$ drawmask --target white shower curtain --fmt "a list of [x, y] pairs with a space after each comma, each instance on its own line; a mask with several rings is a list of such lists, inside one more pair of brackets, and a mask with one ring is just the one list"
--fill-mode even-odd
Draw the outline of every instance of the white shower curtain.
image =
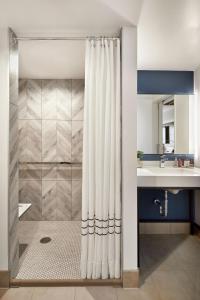
[[120, 43], [119, 39], [96, 39], [86, 41], [86, 54], [84, 116], [83, 151], [83, 173], [82, 196], [82, 226], [81, 231], [82, 237], [81, 248], [81, 274], [82, 278], [95, 279], [120, 278], [120, 245], [121, 223], [120, 176], [121, 176], [120, 163]]

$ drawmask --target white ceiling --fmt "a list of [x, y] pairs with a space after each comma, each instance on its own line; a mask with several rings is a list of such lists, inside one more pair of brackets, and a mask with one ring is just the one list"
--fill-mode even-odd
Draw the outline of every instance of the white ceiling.
[[[83, 0], [0, 0], [0, 26], [10, 26], [16, 32], [18, 36], [39, 36], [92, 35], [97, 34], [112, 35], [119, 32], [120, 27], [128, 25], [138, 25], [138, 69], [147, 69], [194, 70], [200, 63], [200, 0]], [[64, 78], [76, 78], [83, 77], [84, 73], [84, 42], [54, 42], [56, 41], [42, 42], [20, 42], [20, 77]]]
[[68, 32], [80, 31], [93, 33], [116, 32], [123, 25], [137, 24], [140, 12], [142, 1], [140, 0], [0, 0], [0, 25], [12, 27], [15, 32], [20, 35], [29, 34], [33, 35], [34, 33], [39, 34], [62, 34]]
[[[131, 25], [137, 25], [140, 13], [142, 2], [141, 0], [41, 0], [0, 0], [0, 26], [8, 26], [12, 28], [18, 36], [56, 36], [109, 35], [114, 35], [118, 34], [122, 26]], [[67, 42], [49, 41], [45, 42], [37, 41], [27, 41], [25, 42], [20, 42], [20, 77], [25, 78], [80, 78], [84, 76], [84, 55], [85, 49], [84, 42]]]
[[138, 26], [138, 69], [152, 69], [185, 70], [194, 70], [200, 63], [200, 0], [144, 0]]

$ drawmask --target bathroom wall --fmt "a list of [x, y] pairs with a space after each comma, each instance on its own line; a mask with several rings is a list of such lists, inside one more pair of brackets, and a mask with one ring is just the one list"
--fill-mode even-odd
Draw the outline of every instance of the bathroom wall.
[[[200, 133], [200, 120], [199, 116], [200, 106], [200, 66], [195, 70], [194, 74], [195, 78], [195, 91], [196, 99], [194, 107], [195, 112], [194, 116], [195, 124], [195, 137], [196, 141], [195, 150], [195, 165], [196, 167], [200, 167], [200, 137], [199, 139]], [[200, 191], [195, 191], [194, 210], [195, 208], [195, 220], [194, 218], [195, 223], [199, 225], [200, 227]]]
[[18, 43], [16, 39], [16, 36], [12, 30], [9, 30], [9, 195], [8, 193], [9, 202], [8, 200], [9, 214], [8, 230], [9, 236], [9, 269], [11, 272], [11, 276], [14, 277], [18, 270], [18, 263], [19, 251], [17, 234], [18, 222], [18, 176], [19, 172], [18, 157], [18, 121], [17, 116], [18, 108], [17, 110], [18, 90]]
[[158, 105], [153, 95], [151, 99], [150, 95], [139, 95], [137, 102], [137, 149], [142, 151], [145, 153], [157, 153], [157, 146], [159, 142], [158, 131]]
[[180, 191], [177, 195], [173, 195], [172, 193], [168, 192], [168, 213], [166, 217], [160, 215], [160, 210], [159, 206], [154, 204], [154, 199], [159, 199], [163, 204], [164, 200], [164, 190], [160, 189], [138, 189], [138, 205], [140, 228], [140, 233], [143, 234], [190, 234], [190, 223], [192, 220], [192, 208], [191, 195], [189, 190], [184, 190]]
[[1, 215], [0, 222], [0, 277], [1, 279], [1, 272], [6, 273], [7, 271], [7, 283], [1, 284], [0, 280], [0, 285], [5, 287], [9, 285], [8, 264], [8, 255], [9, 257], [8, 242], [9, 237], [8, 230], [8, 220], [9, 216], [8, 205], [8, 185], [9, 153], [9, 70], [8, 66], [9, 62], [9, 41], [8, 30], [0, 27], [0, 80], [1, 84], [0, 93], [0, 138], [1, 144], [0, 167], [0, 199], [1, 197], [0, 206]]
[[180, 191], [177, 195], [173, 195], [172, 193], [168, 192], [168, 213], [167, 217], [160, 216], [159, 207], [154, 204], [154, 199], [158, 199], [162, 202], [164, 199], [164, 190], [160, 189], [139, 189], [138, 192], [139, 217], [140, 221], [169, 221], [174, 222], [172, 221], [190, 222], [190, 190], [184, 190]]
[[18, 119], [19, 117], [19, 152], [20, 170], [19, 175], [20, 179], [19, 196], [20, 203], [32, 203], [32, 207], [22, 216], [22, 220], [81, 220], [81, 203], [82, 143], [84, 80], [32, 80], [20, 79], [19, 86]]
[[135, 287], [138, 285], [128, 285], [128, 282], [137, 282], [138, 266], [138, 250], [137, 213], [137, 174], [136, 170], [137, 166], [137, 160], [136, 155], [132, 155], [137, 152], [137, 97], [136, 93], [137, 89], [136, 87], [137, 83], [137, 28], [135, 27], [128, 26], [122, 28], [121, 44], [122, 70], [122, 201], [123, 207], [122, 211], [123, 233], [123, 258], [124, 286]]

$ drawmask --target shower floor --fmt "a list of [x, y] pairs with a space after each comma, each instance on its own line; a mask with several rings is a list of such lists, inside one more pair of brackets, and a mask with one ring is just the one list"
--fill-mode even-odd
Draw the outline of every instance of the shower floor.
[[[20, 221], [19, 224], [20, 259], [19, 264], [19, 271], [16, 279], [80, 279], [80, 254], [81, 250], [80, 221]], [[48, 237], [52, 240], [44, 239], [44, 243], [39, 242], [44, 237]], [[45, 243], [46, 241], [50, 242]]]

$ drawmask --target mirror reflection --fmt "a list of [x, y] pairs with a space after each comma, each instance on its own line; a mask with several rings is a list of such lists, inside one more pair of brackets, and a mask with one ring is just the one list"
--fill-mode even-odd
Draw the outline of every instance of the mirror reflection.
[[190, 154], [194, 153], [193, 137], [194, 129], [194, 111], [193, 113], [194, 105], [194, 95], [138, 95], [137, 102], [138, 107], [137, 112], [137, 150], [147, 154]]

